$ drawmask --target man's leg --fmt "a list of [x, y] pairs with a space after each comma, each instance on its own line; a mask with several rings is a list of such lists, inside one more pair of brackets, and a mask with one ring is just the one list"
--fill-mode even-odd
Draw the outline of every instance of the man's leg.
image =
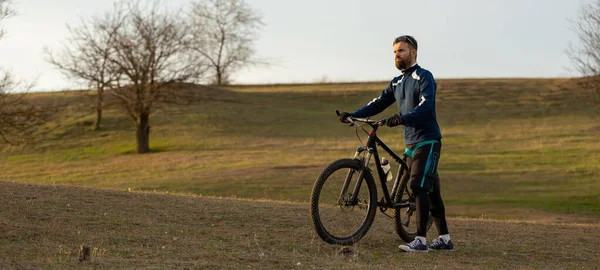
[[431, 188], [431, 182], [426, 175], [435, 165], [432, 158], [434, 157], [432, 145], [429, 144], [414, 150], [412, 159], [408, 160], [407, 164], [410, 168], [411, 172], [410, 179], [410, 187], [415, 197], [417, 210], [417, 235], [414, 241], [405, 245], [400, 245], [399, 249], [406, 251], [427, 251], [426, 238], [427, 229], [430, 206], [428, 192]]
[[439, 235], [438, 239], [434, 239], [431, 245], [429, 245], [429, 248], [435, 250], [453, 250], [453, 244], [450, 237], [446, 220], [444, 204], [439, 190], [435, 190], [429, 193], [429, 199], [431, 203], [431, 211], [432, 217], [438, 231]]
[[435, 166], [429, 175], [432, 185], [432, 187], [429, 193], [429, 199], [431, 206], [431, 214], [439, 234], [438, 238], [433, 240], [432, 244], [428, 246], [430, 249], [439, 250], [453, 250], [453, 244], [450, 238], [445, 213], [445, 207], [441, 195], [441, 185], [439, 175], [437, 171], [437, 166], [441, 151], [441, 141], [438, 147], [437, 144], [433, 151], [439, 154], [433, 158], [436, 158], [435, 162]]
[[433, 221], [438, 231], [439, 235], [444, 235], [449, 234], [445, 214], [445, 209], [443, 201], [441, 197], [440, 191], [435, 190], [429, 193], [429, 200], [431, 205], [430, 210], [432, 215]]
[[422, 237], [421, 240], [426, 240], [426, 238], [430, 208], [430, 203], [428, 195], [426, 189], [421, 188], [412, 189], [415, 196], [417, 211], [417, 237]]

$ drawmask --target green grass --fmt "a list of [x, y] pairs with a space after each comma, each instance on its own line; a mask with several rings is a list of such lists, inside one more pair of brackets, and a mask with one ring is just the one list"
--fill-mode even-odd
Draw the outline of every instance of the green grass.
[[[187, 106], [170, 106], [162, 108], [151, 115], [151, 153], [144, 155], [132, 154], [135, 147], [133, 121], [112, 105], [106, 108], [102, 131], [93, 131], [85, 123], [94, 119], [93, 110], [85, 103], [91, 99], [72, 92], [34, 94], [33, 99], [41, 104], [67, 104], [52, 121], [39, 130], [39, 140], [33, 145], [18, 147], [5, 146], [0, 153], [0, 180], [49, 184], [58, 183], [123, 190], [152, 190], [250, 198], [263, 198], [304, 202], [308, 201], [314, 180], [328, 163], [341, 157], [351, 157], [358, 142], [354, 129], [340, 124], [334, 114], [335, 109], [354, 110], [376, 97], [387, 83], [293, 85], [233, 86], [212, 95], [221, 99], [201, 102]], [[600, 125], [592, 113], [599, 104], [594, 104], [573, 94], [572, 83], [566, 79], [492, 79], [488, 80], [442, 80], [438, 82], [437, 113], [444, 137], [440, 170], [444, 196], [451, 216], [492, 216], [512, 218], [505, 210], [516, 208], [600, 217]], [[404, 148], [401, 130], [382, 128], [378, 134], [398, 153]], [[380, 115], [385, 118], [394, 112], [394, 105]]]

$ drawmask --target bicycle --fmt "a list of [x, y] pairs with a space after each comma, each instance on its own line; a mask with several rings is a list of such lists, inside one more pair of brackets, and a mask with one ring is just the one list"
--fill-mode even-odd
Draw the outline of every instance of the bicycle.
[[[358, 131], [360, 127], [369, 136], [366, 144], [366, 148], [361, 145], [357, 147], [354, 158], [343, 158], [330, 163], [321, 173], [314, 184], [311, 196], [311, 215], [317, 233], [321, 239], [330, 244], [351, 245], [358, 242], [369, 230], [374, 220], [377, 207], [385, 215], [395, 220], [395, 231], [404, 241], [409, 242], [415, 239], [417, 225], [415, 196], [414, 198], [408, 182], [410, 174], [410, 170], [405, 161], [407, 156], [406, 152], [400, 157], [383, 142], [377, 135], [378, 127], [385, 125], [385, 120], [371, 120], [367, 118], [348, 117], [351, 127], [357, 122], [368, 124], [372, 129], [368, 133], [361, 125], [357, 125], [356, 132], [359, 140]], [[377, 145], [386, 151], [399, 165], [391, 192], [387, 188], [387, 176], [382, 167], [377, 149]], [[376, 170], [380, 180], [383, 197], [379, 201], [377, 195], [377, 188], [368, 163], [374, 157]], [[385, 212], [390, 208], [394, 209], [394, 217], [390, 216]], [[431, 214], [429, 214], [427, 230], [432, 224]], [[349, 219], [356, 216], [355, 224]], [[366, 181], [366, 188], [363, 187], [362, 183]]]

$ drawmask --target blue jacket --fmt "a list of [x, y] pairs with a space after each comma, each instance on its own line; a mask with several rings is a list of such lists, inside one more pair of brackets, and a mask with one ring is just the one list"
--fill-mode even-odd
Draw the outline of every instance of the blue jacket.
[[414, 144], [428, 140], [439, 140], [442, 138], [439, 126], [436, 119], [435, 102], [435, 95], [437, 86], [433, 76], [428, 70], [421, 68], [418, 64], [404, 71], [402, 75], [394, 78], [386, 89], [384, 89], [379, 97], [374, 99], [365, 106], [353, 113], [353, 116], [361, 118], [368, 117], [378, 114], [397, 101], [399, 111], [404, 124], [403, 128], [404, 134], [405, 144]]

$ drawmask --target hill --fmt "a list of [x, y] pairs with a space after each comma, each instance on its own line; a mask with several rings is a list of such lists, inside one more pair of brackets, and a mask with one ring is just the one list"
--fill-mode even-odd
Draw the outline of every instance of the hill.
[[[32, 94], [33, 101], [48, 106], [59, 106], [60, 110], [48, 124], [38, 130], [35, 144], [17, 147], [3, 146], [0, 151], [0, 180], [23, 183], [56, 184], [138, 191], [155, 191], [229, 197], [307, 202], [315, 178], [327, 164], [336, 159], [351, 156], [356, 146], [362, 143], [356, 138], [356, 130], [338, 122], [333, 110], [354, 110], [380, 94], [387, 82], [287, 85], [232, 86], [224, 89], [191, 86], [186, 90], [202, 94], [203, 98], [188, 105], [168, 104], [157, 109], [150, 117], [152, 154], [136, 155], [131, 153], [135, 147], [133, 122], [111, 99], [107, 100], [102, 131], [91, 131], [89, 125], [94, 118], [93, 93], [72, 91]], [[570, 79], [457, 79], [438, 81], [437, 112], [443, 135], [444, 146], [440, 166], [444, 198], [451, 216], [476, 218], [482, 216], [497, 219], [527, 219], [545, 217], [549, 221], [567, 221], [577, 215], [594, 219], [600, 217], [600, 129], [597, 112], [598, 104], [584, 97], [588, 94]], [[403, 149], [401, 130], [382, 128], [378, 133], [396, 152]], [[392, 107], [376, 117], [387, 117], [395, 111]]]
[[[374, 226], [360, 243], [343, 252], [336, 246], [327, 245], [316, 236], [311, 224], [308, 204], [283, 202], [200, 197], [196, 195], [178, 195], [141, 192], [127, 192], [54, 185], [40, 185], [0, 182], [0, 263], [1, 269], [75, 268], [129, 268], [276, 269], [360, 269], [389, 268], [394, 269], [419, 267], [453, 269], [492, 268], [538, 268], [542, 269], [595, 268], [600, 257], [593, 243], [598, 238], [599, 224], [553, 223], [534, 221], [502, 221], [486, 219], [450, 218], [449, 223], [456, 248], [453, 252], [430, 252], [426, 254], [399, 253], [397, 246], [402, 243], [394, 233], [391, 220], [381, 214], [377, 215]], [[92, 262], [78, 262], [78, 252], [80, 245], [88, 245], [92, 250]]]

